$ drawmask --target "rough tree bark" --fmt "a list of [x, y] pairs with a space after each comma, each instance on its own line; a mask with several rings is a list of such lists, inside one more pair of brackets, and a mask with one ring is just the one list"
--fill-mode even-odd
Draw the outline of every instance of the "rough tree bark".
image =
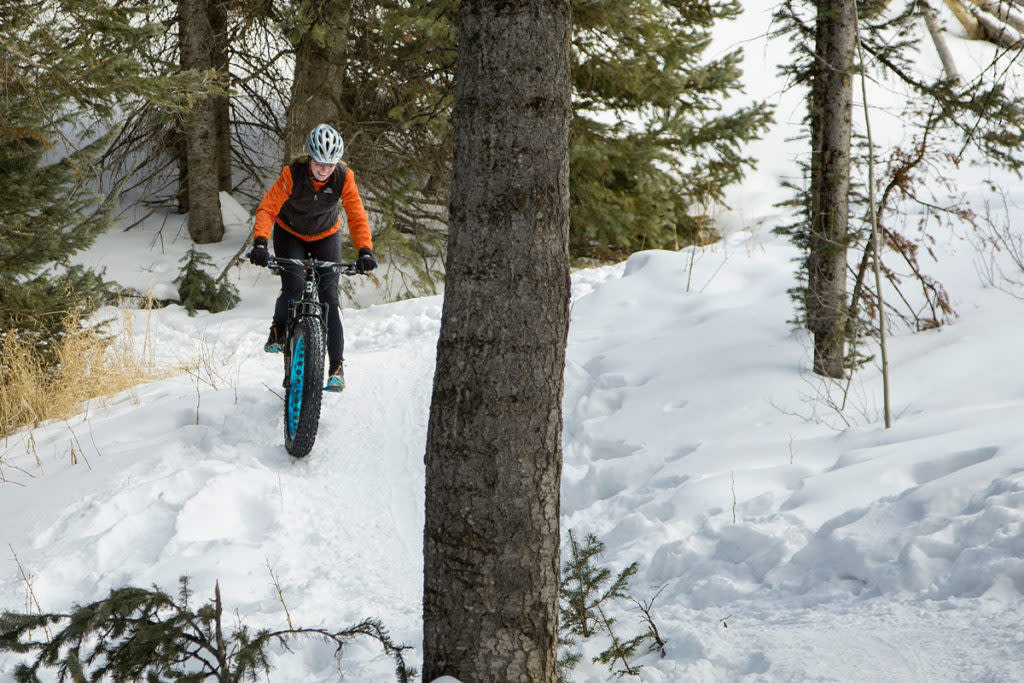
[[[284, 159], [285, 163], [304, 151], [304, 138], [315, 125], [325, 122], [338, 126], [344, 86], [344, 69], [352, 2], [322, 1], [310, 3], [307, 27], [296, 46], [296, 60], [291, 97], [286, 118]], [[346, 131], [339, 129], [344, 139]]]
[[856, 44], [856, 27], [855, 0], [818, 0], [817, 7], [815, 62], [813, 68], [811, 102], [812, 155], [811, 160], [811, 233], [807, 260], [808, 288], [806, 307], [808, 328], [814, 336], [814, 373], [838, 379], [844, 375], [845, 354], [847, 254], [849, 239], [849, 206], [852, 104], [852, 74]]
[[[227, 94], [215, 95], [216, 127], [216, 159], [219, 191], [233, 191], [231, 170], [232, 158], [230, 119], [230, 100]], [[230, 40], [228, 29], [229, 0], [216, 0], [207, 5], [213, 40], [213, 66], [227, 80], [229, 74]], [[178, 169], [178, 191], [176, 195], [177, 206], [179, 213], [188, 213], [190, 208], [188, 185], [188, 150], [186, 137], [180, 123], [171, 132], [168, 147], [173, 150]], [[180, 64], [183, 69], [193, 68], [185, 63], [195, 64], [195, 58], [191, 50], [180, 49]]]
[[[219, 199], [217, 112], [216, 97], [208, 96], [198, 100], [182, 120], [186, 149], [189, 222], [190, 237], [198, 244], [217, 242], [222, 239], [224, 232]], [[215, 68], [214, 45], [214, 31], [211, 23], [210, 0], [179, 0], [181, 64], [184, 69], [210, 70]]]
[[[216, 134], [216, 158], [219, 190], [229, 192], [233, 190], [231, 169], [232, 159], [232, 152], [230, 118], [230, 100], [227, 93], [214, 96], [214, 103]], [[213, 41], [212, 46], [213, 52], [212, 56], [213, 66], [226, 79], [230, 72], [230, 40], [228, 23], [230, 0], [210, 0], [208, 7]]]
[[454, 124], [455, 144], [446, 286], [426, 450], [426, 508], [424, 550], [424, 681], [447, 674], [469, 683], [504, 681], [555, 682], [559, 582], [559, 486], [561, 466], [561, 406], [569, 298], [568, 237], [568, 139], [570, 116], [569, 48], [571, 0], [463, 0], [459, 17], [459, 47]]

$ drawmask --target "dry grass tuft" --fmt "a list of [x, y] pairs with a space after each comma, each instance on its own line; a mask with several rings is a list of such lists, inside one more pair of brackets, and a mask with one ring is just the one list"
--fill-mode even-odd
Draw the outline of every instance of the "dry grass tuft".
[[122, 307], [113, 325], [113, 336], [80, 326], [77, 320], [69, 320], [66, 328], [70, 331], [58, 342], [54, 350], [57, 363], [51, 366], [44, 365], [39, 356], [29, 344], [13, 335], [7, 335], [0, 346], [0, 439], [25, 426], [36, 426], [50, 420], [65, 420], [82, 412], [84, 402], [100, 397], [109, 397], [149, 381], [169, 376], [172, 372], [159, 369], [153, 359], [153, 351], [148, 324], [140, 347], [134, 333], [134, 312]]

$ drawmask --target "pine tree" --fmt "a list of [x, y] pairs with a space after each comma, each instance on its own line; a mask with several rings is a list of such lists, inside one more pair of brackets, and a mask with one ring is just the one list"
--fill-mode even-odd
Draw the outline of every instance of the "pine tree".
[[0, 226], [0, 332], [28, 337], [44, 350], [48, 339], [60, 334], [65, 320], [88, 312], [109, 296], [111, 289], [100, 274], [67, 265], [74, 252], [87, 248], [111, 225], [119, 188], [103, 185], [104, 155], [110, 144], [113, 119], [126, 102], [144, 100], [169, 110], [184, 108], [199, 89], [192, 73], [168, 78], [148, 78], [148, 45], [163, 33], [163, 27], [149, 22], [137, 11], [97, 0], [24, 0], [0, 4], [0, 119]]
[[226, 280], [216, 281], [204, 268], [214, 265], [212, 259], [206, 254], [191, 247], [181, 261], [184, 265], [178, 277], [174, 281], [178, 286], [179, 301], [191, 317], [201, 309], [216, 313], [233, 308], [240, 300], [237, 288], [234, 284]]
[[[1008, 55], [1006, 68], [983, 69], [968, 83], [953, 78], [923, 78], [913, 64], [925, 30], [917, 3], [859, 3], [859, 35], [865, 57], [862, 65], [869, 79], [899, 81], [912, 93], [904, 110], [891, 113], [905, 124], [907, 145], [889, 150], [874, 150], [875, 160], [889, 159], [883, 171], [876, 171], [876, 207], [883, 248], [896, 253], [912, 270], [910, 279], [882, 266], [887, 282], [901, 292], [901, 300], [908, 303], [905, 318], [918, 329], [938, 326], [953, 313], [943, 286], [923, 271], [916, 254], [927, 249], [930, 223], [971, 223], [973, 211], [954, 190], [949, 197], [938, 197], [934, 189], [943, 185], [956, 167], [968, 158], [1018, 172], [1024, 168], [1024, 100], [999, 79], [1013, 68], [1014, 57]], [[810, 86], [808, 101], [809, 153], [802, 166], [811, 178], [809, 187], [792, 186], [800, 212], [794, 223], [776, 229], [787, 236], [803, 251], [800, 270], [801, 285], [792, 290], [799, 322], [816, 334], [815, 371], [826, 376], [841, 376], [865, 359], [852, 343], [844, 354], [844, 345], [877, 330], [877, 300], [865, 272], [872, 254], [864, 167], [867, 161], [866, 142], [853, 138], [857, 150], [842, 173], [850, 179], [848, 222], [844, 233], [825, 234], [821, 204], [829, 201], [818, 191], [826, 186], [819, 175], [824, 169], [814, 150], [821, 150], [819, 128], [822, 99], [839, 97], [825, 87], [815, 68], [816, 38], [820, 27], [815, 7], [829, 8], [829, 4], [786, 0], [776, 14], [777, 35], [788, 35], [793, 45], [794, 60], [779, 69], [795, 83]], [[897, 205], [901, 202], [930, 207], [924, 219], [907, 220]], [[904, 281], [917, 284], [926, 305], [920, 306]], [[900, 225], [912, 223], [914, 235], [903, 235]], [[858, 265], [848, 264], [846, 252], [857, 253]], [[822, 277], [822, 263], [832, 263], [829, 276]], [[825, 12], [819, 20], [829, 22], [835, 13]], [[932, 312], [922, 320], [921, 308]]]
[[304, 141], [309, 131], [321, 122], [339, 125], [340, 113], [346, 109], [342, 102], [349, 99], [345, 74], [347, 63], [352, 2], [320, 2], [303, 0], [293, 5], [295, 16], [293, 29], [287, 33], [295, 48], [295, 65], [285, 129], [283, 163], [287, 165], [296, 155], [304, 153]]
[[574, 256], [618, 257], [642, 248], [676, 248], [705, 240], [711, 206], [723, 200], [725, 188], [741, 180], [754, 161], [742, 155], [741, 146], [764, 132], [771, 119], [770, 108], [760, 101], [724, 114], [720, 108], [727, 96], [740, 92], [740, 50], [706, 62], [704, 56], [715, 24], [739, 15], [740, 3], [730, 0], [695, 3], [678, 0], [577, 0], [574, 4], [574, 109], [571, 176], [572, 199], [571, 247]]
[[105, 147], [106, 140], [102, 138], [54, 163], [44, 161], [52, 145], [24, 115], [26, 110], [12, 93], [17, 84], [12, 82], [6, 97], [0, 96], [0, 119], [28, 124], [21, 129], [21, 135], [0, 133], [0, 182], [7, 188], [0, 195], [0, 335], [14, 334], [35, 346], [48, 361], [52, 361], [45, 352], [53, 339], [63, 333], [65, 320], [90, 312], [114, 294], [113, 284], [105, 282], [102, 273], [65, 265], [72, 252], [89, 246], [110, 224], [112, 205], [90, 187], [90, 181], [96, 182], [96, 159]]
[[[60, 51], [57, 22], [47, 29], [39, 25], [39, 12], [56, 9], [49, 3], [7, 3], [0, 6], [0, 25], [4, 25], [0, 61], [0, 81], [5, 84], [0, 96], [0, 183], [5, 189], [0, 195], [0, 334], [17, 334], [44, 353], [50, 340], [62, 333], [65, 319], [91, 310], [109, 296], [110, 288], [100, 273], [65, 266], [71, 253], [87, 247], [109, 226], [113, 204], [97, 191], [99, 176], [98, 161], [109, 141], [106, 136], [87, 133], [78, 118], [84, 112], [80, 103], [106, 95], [104, 83], [73, 82], [66, 76], [97, 55], [92, 49], [84, 49], [79, 60]], [[60, 136], [65, 129], [84, 134], [86, 144], [75, 150]]]
[[[593, 636], [600, 628], [596, 607], [604, 601], [620, 594], [629, 577], [621, 574], [608, 591], [603, 590], [611, 575], [610, 569], [597, 565], [596, 561], [604, 551], [605, 546], [594, 534], [588, 534], [580, 545], [571, 529], [568, 533], [568, 557], [563, 563], [561, 589], [561, 608], [560, 612], [561, 628], [568, 634], [585, 638]], [[637, 566], [631, 565], [634, 574]]]
[[741, 90], [740, 50], [710, 61], [703, 58], [715, 24], [739, 15], [741, 5], [733, 0], [698, 3], [669, 0], [573, 0], [573, 113], [570, 161], [571, 212], [570, 247], [573, 257], [618, 258], [642, 248], [676, 248], [711, 238], [709, 210], [724, 199], [725, 188], [741, 180], [754, 161], [740, 153], [743, 144], [763, 134], [771, 120], [771, 108], [759, 101], [723, 114], [722, 101]]
[[811, 137], [811, 210], [807, 267], [808, 279], [807, 313], [808, 327], [814, 336], [813, 372], [832, 378], [843, 377], [845, 370], [845, 340], [847, 308], [846, 286], [849, 237], [849, 207], [852, 131], [853, 71], [857, 41], [856, 0], [817, 0], [815, 57], [812, 68], [810, 117]]

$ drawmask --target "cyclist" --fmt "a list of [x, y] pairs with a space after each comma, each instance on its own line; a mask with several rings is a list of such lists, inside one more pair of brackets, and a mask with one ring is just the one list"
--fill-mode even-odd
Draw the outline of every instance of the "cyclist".
[[[256, 266], [267, 266], [269, 256], [268, 241], [272, 236], [275, 255], [280, 258], [310, 259], [341, 262], [341, 247], [339, 202], [345, 211], [352, 243], [358, 251], [357, 268], [361, 273], [377, 268], [368, 220], [351, 169], [339, 164], [344, 147], [340, 134], [330, 125], [323, 123], [310, 130], [305, 142], [306, 155], [285, 166], [280, 175], [264, 196], [256, 212], [250, 261]], [[326, 390], [341, 391], [345, 388], [343, 369], [343, 337], [338, 290], [338, 273], [329, 268], [321, 268], [319, 275], [319, 293], [321, 301], [327, 304], [329, 377]], [[264, 347], [265, 352], [282, 352], [289, 301], [301, 298], [303, 283], [301, 267], [286, 266], [281, 272], [281, 292], [276, 303], [269, 335]]]

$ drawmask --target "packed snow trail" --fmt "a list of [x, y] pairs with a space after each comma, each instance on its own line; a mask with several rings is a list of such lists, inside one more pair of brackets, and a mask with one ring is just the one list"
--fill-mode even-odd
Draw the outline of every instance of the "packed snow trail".
[[[200, 598], [218, 580], [226, 602], [251, 626], [283, 626], [285, 615], [270, 578], [273, 569], [294, 624], [341, 628], [369, 616], [382, 619], [398, 642], [419, 643], [424, 444], [440, 299], [407, 317], [397, 307], [348, 313], [349, 387], [340, 395], [326, 394], [319, 435], [311, 455], [297, 461], [286, 454], [282, 444], [281, 357], [259, 352], [260, 328], [229, 322], [209, 328], [205, 340], [236, 338], [237, 350], [224, 360], [217, 342], [199, 351], [216, 366], [217, 379], [200, 372], [141, 387], [79, 420], [35, 430], [32, 448], [45, 465], [36, 477], [2, 489], [0, 518], [19, 522], [5, 525], [4, 538], [33, 579], [32, 590], [48, 609], [101, 598], [113, 586], [150, 583], [174, 592], [179, 575], [189, 575]], [[371, 657], [360, 666], [357, 655], [345, 670], [357, 680], [390, 672], [388, 662]], [[16, 608], [9, 598], [23, 588], [10, 572], [0, 579], [4, 608]], [[308, 671], [289, 678], [289, 656], [278, 663], [285, 680], [315, 680]], [[185, 317], [167, 326], [171, 340], [188, 328], [191, 321]], [[335, 664], [329, 655], [322, 663], [324, 680], [334, 680]], [[42, 496], [49, 501], [31, 521], [25, 515]], [[79, 465], [69, 467], [72, 447]]]

